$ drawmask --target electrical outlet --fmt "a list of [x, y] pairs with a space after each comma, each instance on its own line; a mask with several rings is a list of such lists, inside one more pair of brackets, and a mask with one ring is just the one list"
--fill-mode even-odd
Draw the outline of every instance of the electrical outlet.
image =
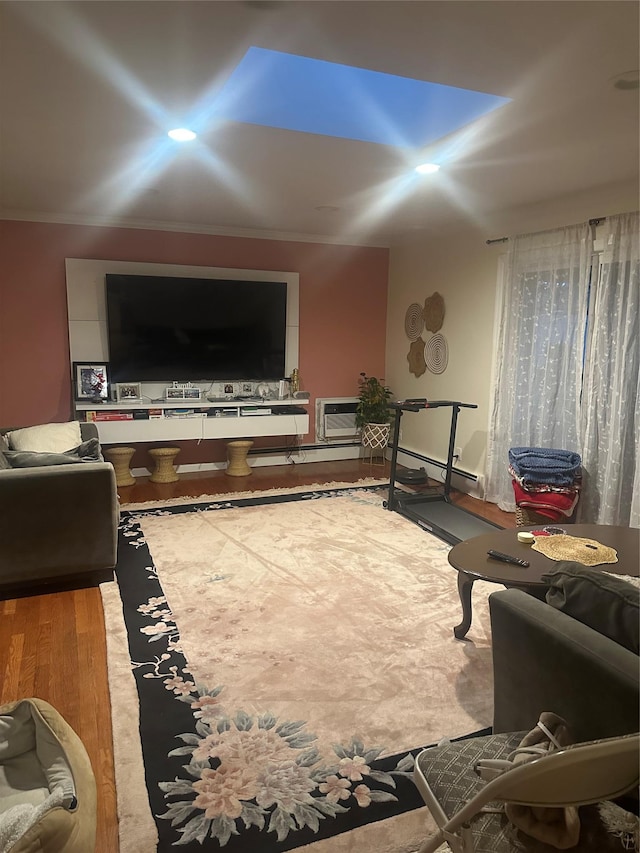
[[454, 448], [454, 457], [457, 461], [461, 461], [461, 456], [462, 450], [460, 446]]

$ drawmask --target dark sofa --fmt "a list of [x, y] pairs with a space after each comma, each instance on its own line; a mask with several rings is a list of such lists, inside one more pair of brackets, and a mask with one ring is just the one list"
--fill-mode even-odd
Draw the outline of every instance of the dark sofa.
[[[0, 469], [0, 596], [5, 597], [38, 591], [44, 588], [85, 585], [112, 579], [116, 558], [119, 507], [113, 465], [104, 461]], [[81, 423], [81, 440], [97, 439], [97, 429], [94, 423]]]
[[634, 732], [640, 730], [640, 660], [637, 653], [639, 623], [638, 588], [614, 576], [574, 563], [560, 563], [546, 578], [550, 584], [546, 602], [519, 590], [513, 589], [496, 592], [489, 599], [492, 634], [494, 681], [494, 731], [499, 732], [530, 730], [543, 711], [553, 711], [566, 719], [576, 742]]

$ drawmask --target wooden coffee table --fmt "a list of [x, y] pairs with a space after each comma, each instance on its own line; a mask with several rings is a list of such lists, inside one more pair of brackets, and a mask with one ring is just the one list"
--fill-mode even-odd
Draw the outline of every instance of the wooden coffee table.
[[[536, 551], [529, 545], [517, 541], [517, 532], [540, 529], [542, 525], [501, 530], [485, 534], [460, 542], [451, 549], [448, 555], [449, 562], [458, 572], [458, 590], [462, 608], [462, 622], [453, 629], [456, 639], [464, 639], [471, 625], [472, 617], [472, 586], [477, 579], [503, 584], [507, 588], [519, 588], [535, 594], [536, 586], [543, 595], [546, 588], [541, 576], [551, 571], [557, 562]], [[566, 524], [550, 522], [550, 525], [563, 527], [569, 535], [592, 539], [616, 549], [618, 556], [618, 563], [596, 566], [592, 568], [621, 575], [638, 576], [640, 561], [640, 529], [592, 524]], [[530, 566], [526, 568], [493, 559], [486, 554], [490, 548], [530, 562]]]

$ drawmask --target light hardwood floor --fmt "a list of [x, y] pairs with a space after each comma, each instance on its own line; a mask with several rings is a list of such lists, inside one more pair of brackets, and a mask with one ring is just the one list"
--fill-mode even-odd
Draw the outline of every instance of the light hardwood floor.
[[[118, 853], [117, 817], [111, 734], [111, 717], [107, 677], [105, 633], [100, 591], [95, 587], [68, 591], [28, 596], [0, 601], [0, 702], [5, 703], [24, 697], [37, 696], [51, 703], [78, 733], [87, 748], [95, 773], [98, 790], [98, 830], [96, 853]], [[273, 467], [256, 467], [249, 478], [231, 478], [220, 472], [184, 475], [174, 484], [152, 484], [145, 478], [139, 478], [135, 485], [119, 489], [123, 509], [129, 503], [178, 497], [287, 487], [335, 481], [354, 482], [363, 478], [388, 476], [388, 468], [359, 460], [315, 463]], [[462, 506], [505, 527], [515, 527], [515, 515], [500, 511], [496, 506], [455, 493], [453, 499]]]

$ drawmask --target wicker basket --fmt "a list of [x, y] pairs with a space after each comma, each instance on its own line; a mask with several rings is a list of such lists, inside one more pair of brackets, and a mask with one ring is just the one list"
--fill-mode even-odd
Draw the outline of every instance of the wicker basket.
[[539, 524], [547, 525], [553, 523], [549, 518], [533, 511], [516, 506], [515, 514], [517, 527], [524, 527]]
[[573, 517], [569, 518], [563, 518], [558, 521], [554, 521], [547, 516], [540, 514], [528, 508], [516, 506], [515, 515], [517, 527], [523, 527], [537, 525], [550, 526], [562, 526], [575, 523]]

